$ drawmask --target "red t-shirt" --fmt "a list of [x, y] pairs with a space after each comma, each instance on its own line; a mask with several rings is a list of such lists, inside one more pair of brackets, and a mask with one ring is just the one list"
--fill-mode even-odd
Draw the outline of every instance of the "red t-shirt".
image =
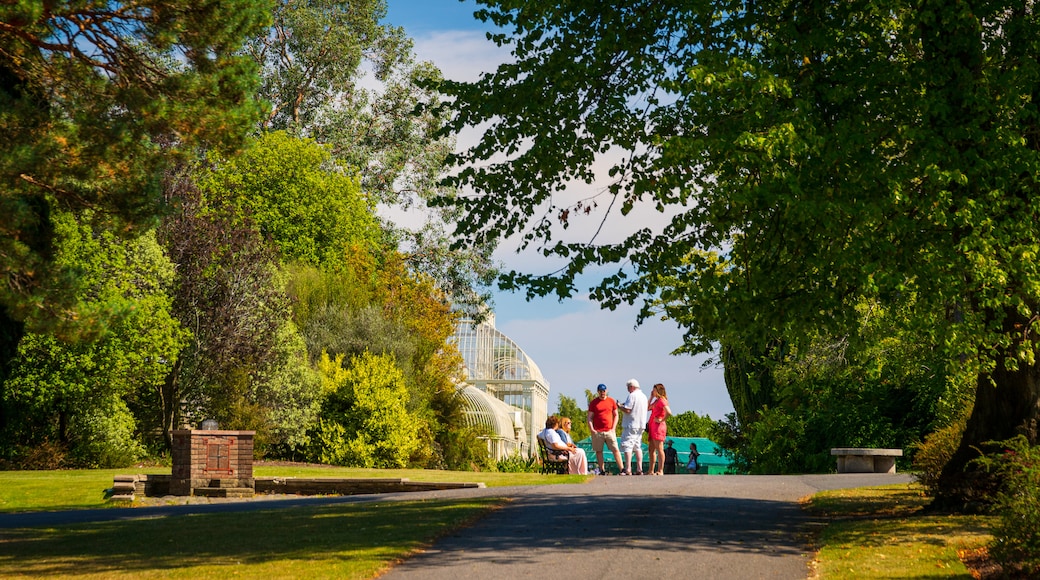
[[597, 396], [592, 399], [589, 404], [589, 410], [592, 414], [592, 426], [593, 430], [599, 432], [612, 430], [613, 417], [618, 407], [616, 400], [610, 397], [601, 398]]

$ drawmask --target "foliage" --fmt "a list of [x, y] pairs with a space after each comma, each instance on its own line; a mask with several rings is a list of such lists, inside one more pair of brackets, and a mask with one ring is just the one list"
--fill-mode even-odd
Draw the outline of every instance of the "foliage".
[[137, 421], [122, 399], [114, 397], [109, 400], [101, 402], [72, 417], [69, 431], [74, 444], [70, 459], [70, 464], [82, 467], [104, 468], [127, 467], [145, 455], [145, 449], [137, 432]]
[[998, 451], [986, 454], [977, 460], [983, 469], [996, 474], [1002, 486], [993, 501], [994, 512], [1000, 517], [993, 531], [994, 540], [990, 548], [991, 555], [1008, 569], [1020, 569], [1028, 575], [1040, 574], [1040, 446], [1031, 444], [1025, 436], [1019, 436], [990, 446], [997, 447]]
[[[258, 96], [273, 106], [262, 127], [311, 138], [327, 147], [338, 162], [358, 173], [362, 191], [371, 199], [397, 212], [404, 211], [443, 191], [440, 181], [445, 159], [455, 144], [450, 136], [436, 134], [444, 125], [446, 113], [439, 107], [440, 95], [433, 89], [441, 74], [431, 63], [414, 61], [411, 42], [402, 29], [379, 23], [386, 12], [386, 0], [334, 0], [304, 1], [289, 0], [277, 4], [272, 29], [249, 42], [249, 53], [262, 69], [262, 85]], [[490, 297], [485, 290], [496, 274], [491, 255], [494, 247], [483, 246], [467, 251], [451, 250], [448, 227], [458, 217], [452, 212], [423, 207], [425, 222], [415, 231], [387, 222], [383, 224], [394, 244], [403, 252], [410, 268], [435, 278], [438, 287], [467, 310], [476, 311]]]
[[320, 376], [317, 370], [311, 366], [304, 342], [294, 324], [288, 322], [281, 327], [266, 370], [255, 378], [256, 383], [252, 390], [252, 399], [265, 407], [265, 422], [271, 427], [261, 440], [258, 435], [254, 442], [258, 456], [269, 455], [295, 460], [303, 457], [309, 444], [308, 430], [317, 422], [320, 409]]
[[109, 322], [104, 331], [90, 336], [81, 334], [72, 341], [59, 334], [42, 332], [27, 333], [19, 343], [18, 356], [4, 385], [2, 402], [6, 423], [3, 434], [9, 452], [19, 445], [32, 445], [50, 441], [66, 446], [68, 464], [73, 466], [126, 465], [143, 453], [138, 439], [145, 426], [139, 425], [126, 404], [159, 387], [188, 337], [171, 314], [171, 301], [166, 293], [173, 279], [173, 269], [150, 232], [133, 240], [115, 236], [89, 212], [82, 212], [79, 219], [69, 212], [53, 216], [58, 244], [53, 261], [61, 267], [78, 270], [75, 289], [68, 290], [85, 312], [104, 311]]
[[709, 438], [712, 436], [715, 423], [708, 415], [701, 416], [693, 411], [687, 411], [668, 418], [668, 435], [678, 437], [700, 437]]
[[[400, 28], [379, 24], [386, 11], [386, 0], [321, 0], [304, 2], [291, 0], [279, 3], [273, 12], [273, 29], [252, 39], [248, 44], [249, 53], [261, 68], [262, 80], [259, 97], [273, 106], [263, 124], [264, 130], [286, 130], [309, 136], [331, 147], [341, 161], [364, 172], [363, 188], [381, 202], [390, 204], [401, 195], [394, 188], [421, 193], [434, 186], [440, 162], [450, 149], [450, 141], [430, 138], [443, 121], [429, 106], [422, 114], [415, 114], [417, 106], [435, 101], [436, 96], [418, 85], [426, 76], [440, 77], [435, 68], [427, 63], [415, 64], [411, 55], [412, 43]], [[365, 75], [372, 75], [380, 88], [365, 80]]]
[[374, 355], [366, 352], [351, 359], [349, 367], [343, 367], [344, 356], [340, 354], [333, 359], [323, 352], [318, 366], [322, 376], [322, 389], [325, 394], [322, 417], [318, 429], [314, 456], [323, 462], [349, 466], [390, 468], [406, 466], [412, 453], [419, 447], [418, 431], [421, 421], [405, 407], [408, 396], [403, 376], [390, 355]]
[[484, 472], [495, 471], [495, 464], [490, 454], [486, 439], [487, 434], [484, 430], [471, 426], [466, 425], [459, 419], [453, 419], [442, 423], [435, 423], [436, 431], [435, 440], [436, 450], [433, 456], [427, 464], [426, 469], [442, 469], [458, 471], [469, 471]]
[[913, 453], [913, 464], [915, 471], [915, 476], [928, 493], [934, 496], [939, 490], [940, 477], [943, 469], [955, 452], [962, 437], [967, 419], [967, 412], [960, 419], [936, 430], [924, 438], [924, 440], [914, 446]]
[[[471, 83], [444, 83], [444, 91], [460, 105], [449, 127], [487, 126], [479, 142], [458, 156], [454, 184], [474, 192], [440, 200], [465, 212], [457, 230], [458, 239], [487, 244], [515, 236], [565, 265], [554, 275], [511, 274], [505, 284], [540, 294], [573, 295], [579, 274], [619, 264], [590, 294], [605, 307], [642, 300], [641, 318], [662, 313], [680, 321], [685, 329], [683, 352], [709, 351], [732, 336], [778, 337], [799, 348], [821, 335], [842, 337], [858, 326], [857, 298], [864, 297], [891, 308], [910, 294], [916, 298], [907, 320], [919, 341], [979, 378], [974, 410], [959, 449], [944, 472], [943, 485], [956, 500], [959, 473], [983, 440], [1002, 439], [1039, 418], [1034, 333], [1040, 301], [1040, 244], [1034, 232], [1040, 208], [1034, 176], [1040, 166], [1040, 144], [1037, 140], [1040, 17], [1032, 10], [1006, 2], [790, 2], [658, 2], [635, 9], [628, 4], [487, 0], [480, 15], [508, 32], [492, 36], [513, 49], [513, 61]], [[662, 214], [656, 223], [628, 224], [621, 236], [567, 238], [559, 230], [583, 221], [584, 212], [603, 227], [638, 208]], [[595, 200], [562, 194], [573, 182], [591, 182], [605, 173], [610, 178]]]
[[269, 3], [244, 0], [200, 4], [192, 0], [126, 1], [109, 2], [6, 2], [0, 11], [0, 132], [5, 136], [0, 147], [0, 232], [0, 301], [18, 321], [42, 307], [51, 315], [41, 319], [49, 324], [70, 323], [69, 333], [87, 321], [78, 317], [61, 281], [74, 274], [52, 266], [55, 231], [51, 219], [55, 212], [94, 209], [111, 217], [110, 231], [138, 234], [151, 225], [161, 208], [159, 176], [165, 166], [183, 154], [192, 155], [199, 146], [228, 150], [236, 149], [260, 110], [251, 96], [255, 85], [254, 67], [237, 53], [244, 40], [268, 23]]
[[[571, 436], [574, 441], [580, 441], [590, 436], [587, 419], [587, 405], [583, 408], [579, 407], [575, 400], [560, 393], [559, 397], [556, 415], [563, 417], [569, 417], [572, 421], [571, 432]], [[669, 429], [671, 432], [672, 427], [670, 419], [669, 424]]]
[[[950, 415], [970, 407], [970, 379], [950, 370], [939, 349], [926, 345], [918, 334], [907, 329], [904, 311], [887, 311], [874, 303], [862, 302], [858, 308], [860, 322], [856, 332], [838, 336], [816, 331], [807, 345], [798, 348], [778, 339], [768, 348], [743, 344], [726, 347], [727, 386], [735, 402], [741, 434], [728, 449], [741, 457], [741, 464], [754, 473], [790, 473], [830, 471], [834, 463], [828, 455], [829, 448], [855, 446], [904, 448], [912, 458], [919, 442], [932, 430], [953, 420]], [[776, 438], [787, 438], [782, 444]]]
[[775, 409], [763, 408], [757, 421], [750, 425], [744, 427], [747, 444], [743, 449], [734, 450], [742, 453], [749, 474], [777, 474], [827, 472], [831, 466], [827, 450], [803, 447], [806, 440], [806, 419], [798, 414], [794, 414], [784, 409]]
[[506, 473], [535, 473], [540, 471], [540, 466], [536, 457], [530, 456], [526, 457], [518, 452], [498, 460], [496, 464], [496, 471]]
[[486, 469], [490, 466], [486, 446], [477, 439], [478, 434], [465, 426], [461, 401], [457, 395], [455, 385], [461, 363], [458, 353], [446, 343], [453, 332], [455, 316], [445, 298], [428, 278], [410, 273], [396, 254], [385, 253], [377, 265], [372, 257], [354, 256], [348, 268], [332, 273], [298, 265], [293, 267], [290, 288], [297, 319], [311, 356], [317, 359], [323, 351], [349, 359], [367, 352], [391, 356], [403, 376], [407, 389], [406, 403], [409, 411], [422, 419], [419, 435], [421, 442], [410, 459], [411, 463], [439, 467]]
[[226, 426], [237, 425], [243, 428], [263, 428], [262, 424], [241, 421], [243, 414], [254, 415], [249, 406], [259, 403], [253, 390], [259, 387], [258, 378], [274, 372], [271, 365], [282, 361], [273, 356], [280, 339], [289, 339], [281, 330], [289, 319], [289, 305], [280, 287], [275, 256], [265, 244], [252, 223], [238, 221], [220, 200], [207, 199], [194, 183], [199, 172], [184, 171], [168, 174], [165, 184], [167, 194], [178, 201], [177, 210], [167, 216], [159, 230], [160, 239], [173, 262], [177, 264], [177, 276], [172, 290], [173, 312], [183, 326], [191, 331], [191, 339], [166, 376], [162, 385], [140, 403], [154, 423], [149, 427], [161, 431], [167, 449], [172, 443], [171, 431], [183, 423], [211, 418]]
[[346, 168], [334, 162], [328, 150], [311, 140], [294, 138], [283, 131], [261, 134], [243, 154], [218, 163], [216, 170], [199, 175], [199, 183], [208, 206], [224, 210], [234, 208], [239, 220], [248, 220], [276, 245], [284, 262], [298, 261], [317, 266], [342, 267], [350, 246], [358, 245], [370, 253], [375, 249], [380, 233], [373, 213], [374, 203], [361, 193], [357, 180]]

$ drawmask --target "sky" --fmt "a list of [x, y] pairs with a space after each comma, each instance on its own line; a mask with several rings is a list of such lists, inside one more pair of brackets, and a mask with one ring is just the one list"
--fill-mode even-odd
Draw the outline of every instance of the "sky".
[[[654, 383], [664, 383], [674, 413], [693, 411], [719, 420], [734, 410], [726, 391], [721, 367], [701, 368], [706, 357], [674, 356], [669, 354], [683, 343], [681, 331], [671, 322], [648, 320], [636, 329], [636, 307], [603, 310], [588, 298], [587, 292], [561, 302], [549, 297], [528, 302], [522, 295], [496, 291], [494, 295], [496, 327], [510, 337], [536, 362], [550, 386], [550, 412], [555, 410], [561, 393], [583, 404], [586, 389], [594, 391], [599, 383], [607, 384], [610, 394], [623, 400], [626, 395], [625, 381], [636, 377], [646, 394]], [[446, 78], [457, 80], [475, 80], [481, 72], [491, 71], [510, 56], [485, 38], [487, 26], [471, 16], [478, 5], [472, 0], [388, 0], [387, 24], [403, 27], [414, 42], [418, 58], [436, 63]], [[516, 253], [516, 242], [504, 241], [495, 257], [506, 267], [534, 274], [547, 274], [558, 266], [532, 251]], [[623, 218], [618, 214], [608, 214], [600, 240], [620, 237], [637, 228], [667, 219], [653, 212], [636, 210]], [[599, 225], [602, 213], [593, 220], [575, 225], [565, 234], [572, 239], [588, 238]], [[573, 200], [595, 194], [596, 187], [582, 184], [574, 186]], [[460, 147], [476, 137], [475, 132], [458, 136]]]

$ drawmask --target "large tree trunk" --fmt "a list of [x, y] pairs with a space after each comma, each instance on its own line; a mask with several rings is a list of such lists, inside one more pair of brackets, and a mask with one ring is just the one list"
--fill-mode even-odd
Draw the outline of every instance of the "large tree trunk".
[[958, 449], [943, 470], [939, 482], [937, 507], [962, 511], [975, 511], [987, 504], [1000, 482], [979, 469], [970, 462], [987, 450], [986, 442], [1006, 440], [1019, 434], [1025, 435], [1032, 445], [1036, 445], [1040, 420], [1040, 364], [1022, 366], [1017, 370], [1008, 370], [1000, 360], [991, 377], [982, 375], [978, 380], [974, 407]]

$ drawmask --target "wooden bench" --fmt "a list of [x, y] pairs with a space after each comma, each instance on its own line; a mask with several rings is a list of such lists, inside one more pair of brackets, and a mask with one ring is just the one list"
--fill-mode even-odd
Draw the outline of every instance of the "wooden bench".
[[895, 458], [903, 456], [903, 451], [899, 449], [869, 448], [831, 448], [831, 455], [837, 456], [837, 473], [896, 473]]
[[540, 472], [543, 474], [555, 473], [556, 474], [567, 474], [569, 470], [569, 452], [556, 451], [550, 454], [545, 442], [541, 437], [537, 437], [541, 464]]

